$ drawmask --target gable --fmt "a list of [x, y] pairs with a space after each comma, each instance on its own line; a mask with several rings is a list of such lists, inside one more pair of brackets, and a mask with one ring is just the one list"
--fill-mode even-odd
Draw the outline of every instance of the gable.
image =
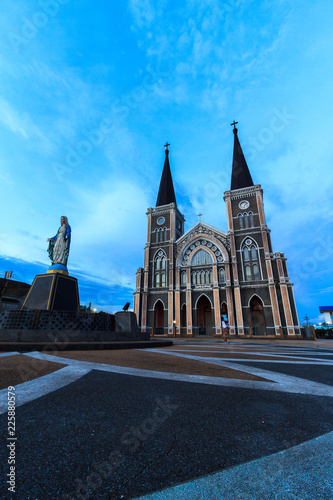
[[228, 235], [221, 231], [205, 223], [199, 222], [176, 242], [175, 249], [175, 254], [179, 265], [187, 265], [188, 259], [196, 247], [205, 247], [214, 254], [217, 262], [228, 262], [229, 260], [230, 241]]

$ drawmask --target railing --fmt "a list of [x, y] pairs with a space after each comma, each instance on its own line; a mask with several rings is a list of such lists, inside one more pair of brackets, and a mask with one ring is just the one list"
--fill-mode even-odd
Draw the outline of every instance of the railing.
[[253, 326], [251, 327], [245, 327], [244, 330], [245, 336], [254, 337], [261, 336], [274, 335], [276, 334], [275, 329], [274, 327], [258, 326]]
[[215, 332], [215, 328], [212, 326], [202, 326], [204, 325], [197, 327], [193, 327], [193, 332], [195, 336], [213, 336]]
[[163, 334], [167, 333], [168, 329], [163, 327], [154, 327], [153, 330], [152, 334], [155, 335], [165, 335]]
[[333, 338], [333, 325], [327, 324], [329, 325], [324, 325], [324, 324], [317, 327], [315, 327], [315, 331], [317, 338]]

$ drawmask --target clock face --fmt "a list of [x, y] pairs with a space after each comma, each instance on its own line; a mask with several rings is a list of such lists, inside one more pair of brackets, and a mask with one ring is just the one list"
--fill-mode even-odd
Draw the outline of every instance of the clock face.
[[157, 219], [157, 223], [158, 225], [162, 225], [165, 221], [165, 218], [163, 217], [161, 217]]
[[250, 205], [248, 201], [246, 200], [244, 200], [240, 202], [238, 206], [239, 206], [240, 209], [247, 209], [249, 206]]

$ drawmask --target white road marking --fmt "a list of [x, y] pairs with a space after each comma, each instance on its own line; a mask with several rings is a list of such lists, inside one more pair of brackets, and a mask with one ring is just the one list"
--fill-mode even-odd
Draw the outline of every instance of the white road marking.
[[[16, 399], [15, 403], [17, 407], [41, 397], [67, 385], [77, 380], [90, 371], [90, 368], [82, 366], [67, 366], [57, 371], [29, 381], [16, 385], [15, 389]], [[0, 415], [8, 411], [8, 389], [4, 389], [0, 391]]]
[[0, 357], [11, 356], [15, 355], [19, 355], [21, 353], [17, 352], [3, 352], [5, 353], [0, 353]]
[[[224, 359], [191, 355], [194, 351], [177, 352], [153, 348], [144, 351], [174, 356], [224, 367], [263, 378], [269, 381], [258, 381], [194, 375], [163, 372], [119, 366], [93, 362], [83, 361], [37, 352], [24, 353], [25, 356], [64, 364], [66, 367], [54, 372], [16, 386], [17, 406], [27, 403], [65, 386], [77, 380], [92, 370], [97, 370], [126, 375], [193, 383], [202, 383], [212, 385], [250, 389], [265, 390], [301, 394], [309, 394], [317, 396], [333, 396], [333, 387], [297, 377], [277, 373], [267, 370], [249, 366], [238, 363], [242, 361], [288, 363], [288, 361], [272, 360], [262, 360], [240, 359], [236, 357]], [[303, 364], [331, 366], [333, 363], [329, 361], [323, 361], [313, 358], [290, 357], [290, 363], [295, 364]], [[7, 412], [7, 389], [0, 390], [0, 414]], [[19, 352], [1, 353], [0, 356], [7, 356], [19, 354]], [[247, 351], [246, 354], [260, 354], [257, 352]], [[211, 351], [215, 354], [219, 351]], [[309, 361], [300, 360], [305, 359]]]
[[[263, 390], [274, 390], [284, 392], [289, 392], [294, 393], [327, 396], [333, 397], [333, 387], [328, 385], [323, 384], [300, 378], [263, 369], [242, 365], [222, 359], [212, 358], [203, 358], [199, 356], [192, 356], [187, 354], [183, 354], [155, 349], [154, 352], [173, 356], [177, 356], [207, 363], [232, 369], [257, 376], [263, 378], [271, 380], [277, 384], [272, 386], [268, 387], [266, 382], [253, 381], [260, 385]], [[233, 379], [226, 379], [229, 380], [233, 382]]]
[[[225, 360], [242, 361], [240, 360], [248, 361], [252, 361], [282, 363], [290, 363], [291, 360], [293, 364], [299, 362], [294, 360], [306, 360], [310, 363], [304, 363], [303, 361], [299, 361], [300, 364], [312, 364], [316, 363], [325, 365], [329, 365], [333, 364], [333, 360], [321, 360], [316, 358], [300, 356], [288, 355], [267, 353], [261, 353], [253, 351], [243, 351], [238, 353], [221, 351], [220, 352], [205, 350], [192, 350], [179, 349], [175, 350], [169, 351], [168, 352], [189, 353], [203, 353], [226, 354], [233, 354], [237, 357], [237, 354], [241, 354], [263, 356], [271, 357], [272, 359], [263, 360], [259, 359], [241, 358], [224, 358]], [[283, 360], [274, 360], [273, 357], [285, 357], [289, 359]], [[150, 353], [156, 351], [150, 349]], [[167, 349], [162, 351], [167, 353]], [[315, 363], [311, 363], [312, 360]]]

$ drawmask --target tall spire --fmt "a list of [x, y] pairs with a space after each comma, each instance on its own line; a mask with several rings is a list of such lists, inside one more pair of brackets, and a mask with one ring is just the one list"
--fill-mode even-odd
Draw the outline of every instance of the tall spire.
[[166, 143], [164, 147], [165, 147], [165, 160], [162, 174], [160, 184], [156, 205], [156, 206], [160, 206], [165, 205], [172, 203], [176, 203], [176, 199], [175, 194], [171, 172], [170, 168], [169, 159], [168, 157], [169, 153], [168, 146], [171, 144]]
[[237, 122], [234, 121], [231, 125], [233, 125], [234, 141], [233, 161], [232, 166], [231, 186], [231, 190], [234, 190], [252, 186], [254, 185], [253, 181], [246, 162], [237, 134], [238, 130], [236, 127]]

